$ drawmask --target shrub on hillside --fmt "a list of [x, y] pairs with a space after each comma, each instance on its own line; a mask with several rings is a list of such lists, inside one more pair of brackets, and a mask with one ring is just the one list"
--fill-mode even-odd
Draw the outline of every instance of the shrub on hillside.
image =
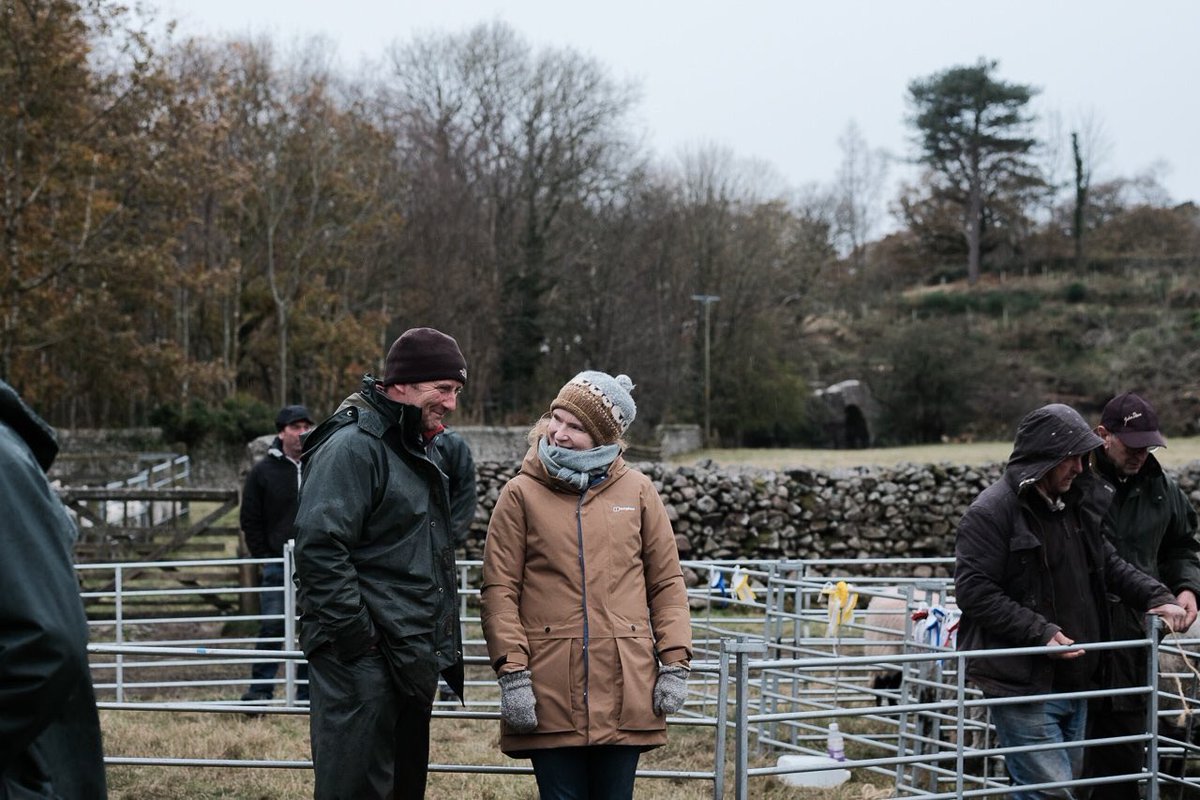
[[[878, 367], [868, 381], [881, 409], [881, 421], [876, 438], [880, 443], [895, 444], [936, 442], [971, 431], [988, 431], [1007, 424], [1007, 420], [995, 420], [994, 408], [1008, 408], [1009, 403], [998, 395], [1004, 374], [999, 367], [995, 345], [982, 335], [968, 329], [959, 322], [936, 319], [924, 320], [888, 331], [878, 345], [876, 360]], [[1008, 386], [1012, 392], [1020, 389], [1010, 379]]]
[[1036, 294], [1023, 290], [995, 290], [986, 292], [974, 291], [937, 291], [922, 295], [915, 304], [916, 311], [927, 316], [954, 316], [963, 315], [969, 312], [995, 317], [1006, 315], [1015, 316], [1037, 310], [1041, 305], [1041, 298]]

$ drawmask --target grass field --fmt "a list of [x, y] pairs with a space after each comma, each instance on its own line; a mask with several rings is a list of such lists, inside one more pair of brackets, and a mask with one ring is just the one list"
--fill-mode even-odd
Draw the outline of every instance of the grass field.
[[[306, 717], [270, 717], [255, 719], [227, 715], [105, 711], [102, 716], [107, 752], [129, 756], [170, 754], [177, 757], [213, 759], [273, 759], [294, 761], [310, 759]], [[241, 769], [200, 767], [113, 766], [108, 768], [109, 794], [113, 800], [237, 798], [247, 800], [287, 800], [312, 796], [312, 770], [272, 768]], [[434, 719], [431, 737], [431, 764], [466, 763], [485, 765], [528, 766], [529, 761], [508, 759], [499, 752], [496, 721]], [[536, 800], [538, 795], [532, 775], [433, 772], [429, 777], [427, 797], [469, 800]], [[871, 800], [891, 795], [890, 782], [884, 777], [861, 770], [851, 781], [835, 789], [804, 789], [788, 786], [775, 778], [755, 778], [750, 782], [751, 796], [765, 800]], [[713, 768], [712, 731], [701, 728], [673, 728], [669, 745], [646, 754], [639, 765], [645, 770], [700, 770]], [[641, 778], [635, 786], [634, 800], [705, 800], [713, 795], [712, 781], [668, 778]], [[752, 767], [774, 766], [774, 758], [752, 760]], [[733, 773], [727, 773], [727, 797], [733, 794]], [[728, 741], [728, 758], [733, 760], [733, 738]]]
[[[820, 469], [834, 469], [864, 466], [892, 466], [902, 463], [950, 463], [976, 465], [1001, 462], [1007, 459], [1012, 449], [1012, 442], [971, 442], [853, 450], [798, 449], [710, 449], [687, 454], [671, 461], [678, 465], [692, 465], [708, 460], [721, 465], [781, 469], [801, 467]], [[1168, 439], [1168, 448], [1159, 449], [1155, 455], [1165, 468], [1177, 467], [1200, 459], [1200, 437]]]

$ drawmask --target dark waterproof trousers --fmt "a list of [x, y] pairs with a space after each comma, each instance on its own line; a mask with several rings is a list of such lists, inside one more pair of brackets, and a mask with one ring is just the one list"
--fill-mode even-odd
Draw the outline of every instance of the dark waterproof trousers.
[[417, 653], [429, 653], [427, 647], [415, 642], [391, 648], [392, 663], [376, 648], [346, 664], [336, 658], [331, 646], [324, 646], [309, 654], [310, 708], [310, 732], [315, 771], [314, 800], [417, 800], [424, 797], [428, 762], [431, 709], [438, 676], [435, 667]]
[[[1143, 742], [1126, 742], [1115, 744], [1089, 747], [1085, 753], [1085, 777], [1104, 777], [1141, 772], [1145, 763], [1145, 751]], [[1147, 733], [1147, 713], [1145, 709], [1124, 710], [1114, 709], [1110, 698], [1098, 698], [1089, 702], [1088, 739], [1137, 735]], [[1129, 782], [1097, 785], [1091, 788], [1090, 797], [1094, 800], [1138, 800], [1142, 795], [1138, 782]]]

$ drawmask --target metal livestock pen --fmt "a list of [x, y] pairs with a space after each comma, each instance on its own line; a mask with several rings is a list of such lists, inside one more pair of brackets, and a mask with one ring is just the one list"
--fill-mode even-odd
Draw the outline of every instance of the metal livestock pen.
[[[753, 784], [774, 779], [814, 786], [848, 778], [890, 787], [892, 797], [942, 798], [1004, 795], [1010, 788], [1002, 766], [1006, 751], [990, 741], [987, 710], [1000, 701], [984, 699], [965, 681], [964, 654], [952, 649], [953, 591], [947, 579], [932, 576], [948, 571], [948, 559], [869, 561], [850, 560], [683, 562], [689, 576], [695, 653], [686, 706], [668, 722], [712, 733], [711, 757], [688, 770], [640, 770], [639, 777], [710, 782], [714, 798], [754, 796]], [[146, 574], [184, 570], [235, 576], [230, 566], [266, 563], [262, 560], [211, 559], [190, 561], [83, 564], [77, 568], [102, 590], [83, 592], [91, 608], [92, 667], [100, 708], [120, 712], [305, 715], [308, 707], [297, 701], [295, 596], [288, 584], [280, 651], [264, 655], [255, 636], [261, 615], [235, 612], [196, 616], [189, 592], [220, 592], [230, 610], [257, 605], [236, 602], [238, 596], [263, 590], [237, 584], [190, 589], [166, 580], [160, 588], [146, 588]], [[1109, 779], [1140, 781], [1148, 798], [1179, 788], [1200, 789], [1200, 778], [1187, 777], [1187, 765], [1200, 750], [1189, 742], [1197, 674], [1190, 663], [1200, 656], [1200, 642], [1177, 637], [1163, 642], [1153, 628], [1142, 641], [1089, 644], [1096, 649], [1131, 647], [1144, 649], [1155, 682], [1123, 692], [1147, 696], [1148, 706], [1145, 772]], [[458, 719], [498, 719], [498, 696], [478, 628], [479, 561], [460, 562], [460, 595], [468, 676], [465, 707], [447, 699], [436, 702], [434, 727]], [[107, 764], [160, 768], [176, 766], [309, 769], [307, 760], [193, 759], [165, 753], [145, 758], [109, 753]], [[278, 701], [250, 706], [235, 700], [250, 662], [264, 659], [285, 661]], [[530, 774], [529, 766], [431, 764], [431, 771]], [[845, 762], [825, 757], [832, 722], [845, 742]], [[1182, 667], [1158, 690], [1160, 655], [1168, 654]], [[891, 619], [864, 612], [872, 597], [892, 598]], [[1159, 718], [1183, 722], [1182, 736], [1157, 734]], [[1158, 766], [1166, 755], [1183, 767], [1174, 776]], [[152, 596], [154, 613], [128, 613]], [[137, 588], [126, 590], [125, 574], [142, 575]], [[877, 676], [890, 673], [895, 680], [883, 686]], [[290, 575], [289, 551], [283, 565]]]

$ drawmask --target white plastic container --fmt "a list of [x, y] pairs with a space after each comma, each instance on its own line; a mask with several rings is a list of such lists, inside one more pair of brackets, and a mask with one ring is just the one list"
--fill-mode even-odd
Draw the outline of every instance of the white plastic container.
[[841, 763], [825, 756], [791, 755], [783, 755], [778, 758], [778, 766], [793, 769], [803, 769], [807, 771], [781, 774], [776, 777], [791, 786], [804, 787], [833, 787], [842, 784], [851, 777], [850, 771], [841, 767]]

